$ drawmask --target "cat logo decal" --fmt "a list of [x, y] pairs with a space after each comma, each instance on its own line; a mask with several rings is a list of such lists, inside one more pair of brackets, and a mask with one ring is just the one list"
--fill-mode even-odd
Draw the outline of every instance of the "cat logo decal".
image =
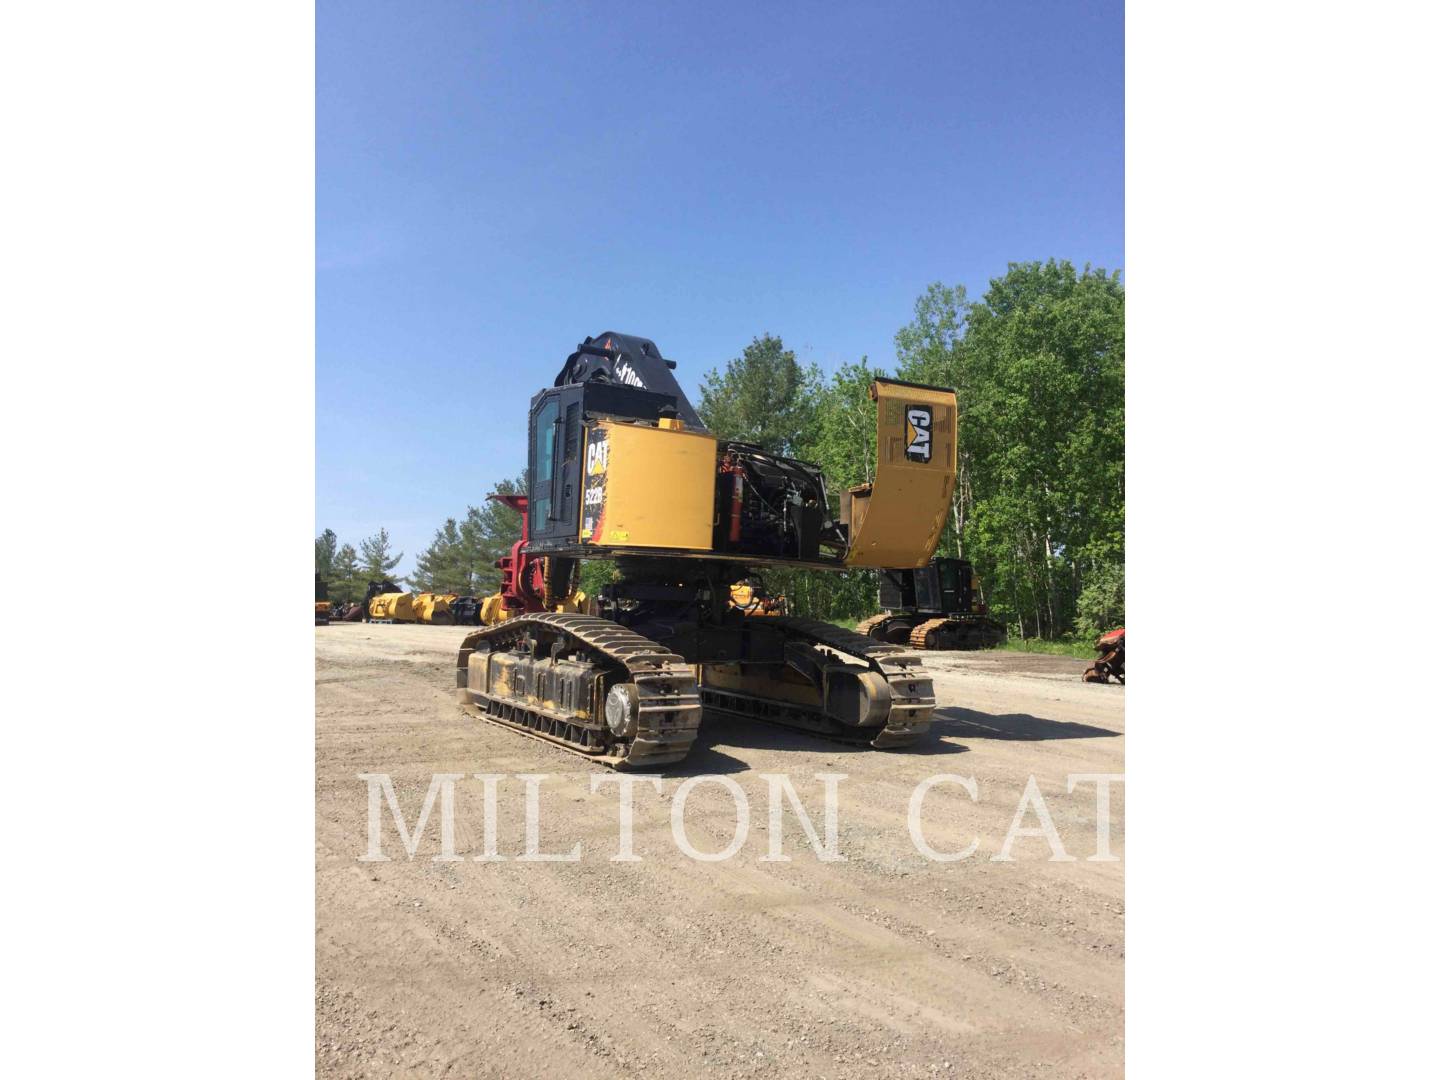
[[923, 463], [930, 463], [932, 450], [931, 433], [933, 413], [929, 405], [909, 405], [905, 411], [905, 455], [908, 460]]

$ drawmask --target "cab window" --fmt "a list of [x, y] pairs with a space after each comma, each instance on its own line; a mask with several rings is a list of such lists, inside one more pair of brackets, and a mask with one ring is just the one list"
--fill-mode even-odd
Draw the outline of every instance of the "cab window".
[[532, 531], [544, 530], [550, 516], [553, 486], [555, 426], [558, 413], [558, 402], [553, 398], [544, 404], [536, 415], [534, 424], [532, 454], [533, 468], [531, 486], [530, 514]]

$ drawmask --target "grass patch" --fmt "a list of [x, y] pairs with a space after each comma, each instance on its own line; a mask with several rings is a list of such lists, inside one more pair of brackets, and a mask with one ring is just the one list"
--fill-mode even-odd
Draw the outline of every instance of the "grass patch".
[[1021, 639], [1010, 637], [998, 647], [1003, 650], [1067, 656], [1085, 659], [1094, 659], [1097, 655], [1093, 645], [1093, 638], [1066, 638], [1057, 640]]

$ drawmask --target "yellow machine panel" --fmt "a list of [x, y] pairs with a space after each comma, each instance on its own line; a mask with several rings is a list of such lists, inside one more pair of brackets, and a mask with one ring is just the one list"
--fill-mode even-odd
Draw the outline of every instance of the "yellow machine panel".
[[587, 430], [584, 485], [579, 539], [583, 543], [610, 546], [708, 551], [712, 548], [713, 534], [717, 440], [709, 435], [676, 428], [654, 427], [601, 420]]
[[376, 596], [371, 600], [369, 615], [372, 620], [391, 620], [399, 622], [414, 622], [416, 618], [411, 595], [407, 593], [387, 593]]
[[418, 594], [412, 601], [414, 615], [417, 622], [447, 624], [453, 621], [450, 610], [451, 603], [458, 597], [454, 594], [427, 593]]
[[514, 613], [503, 606], [503, 598], [501, 593], [497, 592], [484, 598], [481, 603], [480, 614], [481, 625], [491, 626], [511, 617]]
[[927, 564], [934, 553], [951, 506], [956, 470], [957, 420], [955, 392], [877, 379], [870, 390], [877, 405], [877, 465], [874, 483], [851, 489], [842, 501], [842, 520], [849, 524], [851, 542], [845, 565], [880, 568], [915, 568]]

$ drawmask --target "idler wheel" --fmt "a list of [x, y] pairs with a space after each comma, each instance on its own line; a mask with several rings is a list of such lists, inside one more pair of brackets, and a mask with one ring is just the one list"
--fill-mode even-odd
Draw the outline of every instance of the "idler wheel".
[[606, 697], [604, 710], [606, 723], [612, 734], [619, 738], [632, 738], [637, 730], [638, 704], [638, 691], [633, 683], [623, 683], [613, 686]]

